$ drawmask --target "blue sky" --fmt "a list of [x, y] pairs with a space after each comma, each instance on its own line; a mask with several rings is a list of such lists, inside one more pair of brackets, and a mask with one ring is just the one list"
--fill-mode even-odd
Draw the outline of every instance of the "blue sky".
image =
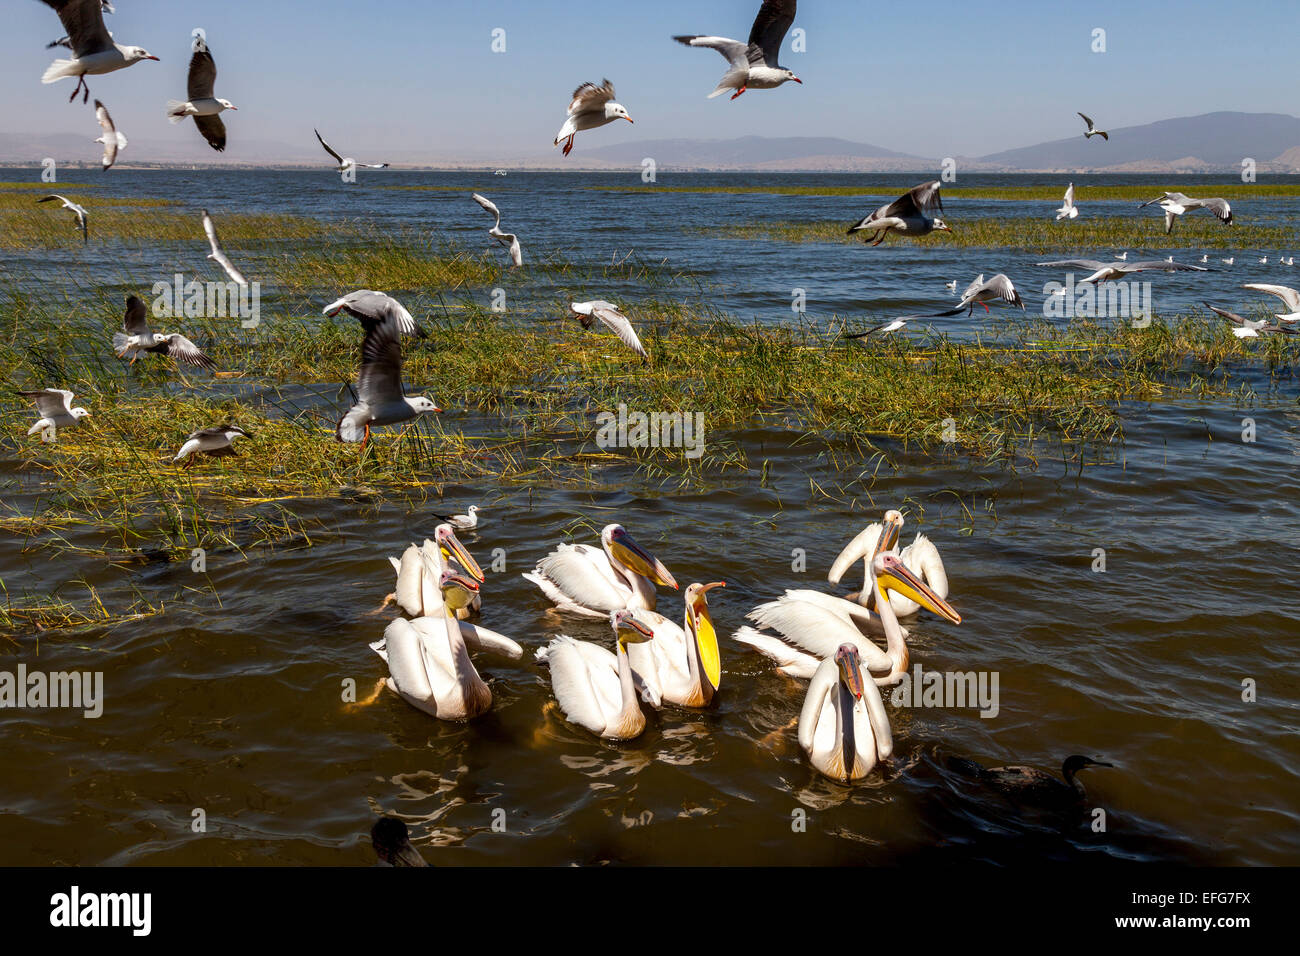
[[[580, 136], [578, 147], [639, 139], [760, 135], [834, 135], [928, 156], [975, 155], [1080, 133], [1077, 108], [1110, 128], [1222, 109], [1295, 113], [1300, 63], [1293, 50], [1300, 15], [1293, 1], [1230, 6], [1220, 2], [1051, 4], [1018, 0], [909, 3], [862, 0], [803, 0], [795, 25], [806, 30], [807, 52], [781, 57], [805, 82], [728, 99], [705, 99], [726, 66], [715, 52], [683, 48], [669, 40], [674, 33], [715, 33], [745, 40], [758, 0], [581, 0], [116, 0], [118, 14], [106, 18], [118, 41], [143, 45], [160, 58], [90, 82], [127, 134], [144, 141], [195, 133], [167, 125], [162, 108], [170, 97], [183, 98], [191, 29], [203, 26], [219, 66], [217, 92], [241, 108], [229, 117], [232, 159], [274, 159], [259, 153], [286, 142], [313, 144], [312, 126], [363, 162], [371, 142], [379, 153], [412, 150], [444, 156], [499, 151], [501, 160], [547, 153], [575, 85], [609, 76], [637, 125], [620, 124]], [[0, 133], [85, 133], [88, 109], [66, 103], [74, 80], [43, 86], [38, 79], [53, 55], [42, 46], [62, 33], [55, 13], [37, 0], [6, 0], [7, 23], [0, 40]], [[1107, 30], [1107, 53], [1090, 52], [1094, 27]], [[507, 53], [491, 52], [492, 29], [505, 29]]]

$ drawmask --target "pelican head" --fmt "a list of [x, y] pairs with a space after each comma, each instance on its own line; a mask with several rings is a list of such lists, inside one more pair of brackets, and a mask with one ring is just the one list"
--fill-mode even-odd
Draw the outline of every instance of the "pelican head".
[[686, 619], [687, 630], [693, 637], [697, 648], [702, 676], [713, 692], [720, 687], [720, 653], [715, 630], [710, 614], [706, 596], [708, 591], [718, 587], [725, 587], [725, 582], [720, 581], [707, 584], [694, 583], [688, 586], [685, 593]]
[[470, 606], [474, 598], [479, 592], [479, 585], [477, 581], [452, 569], [444, 569], [440, 577], [439, 586], [446, 606], [455, 612]]
[[933, 229], [940, 231], [952, 231], [950, 227], [940, 218], [933, 219]]
[[837, 648], [835, 659], [839, 674], [839, 679], [853, 696], [855, 700], [861, 700], [865, 692], [857, 648], [854, 644], [846, 643]]
[[611, 612], [610, 618], [611, 626], [621, 646], [630, 643], [641, 643], [652, 639], [654, 635], [650, 627], [638, 619], [634, 611], [623, 609]]
[[626, 120], [630, 123], [634, 122], [623, 105], [612, 101], [605, 104], [605, 119], [612, 120], [621, 118]]
[[611, 524], [602, 529], [602, 542], [610, 556], [624, 566], [657, 584], [678, 589], [678, 585], [672, 575], [660, 561], [634, 541], [629, 533], [620, 524]]
[[477, 562], [464, 546], [457, 538], [450, 524], [444, 523], [437, 526], [435, 533], [435, 538], [442, 553], [445, 557], [453, 558], [480, 583], [485, 580], [484, 574]]
[[961, 624], [961, 617], [944, 599], [940, 597], [916, 575], [908, 570], [899, 556], [891, 553], [882, 553], [875, 556], [872, 566], [879, 586], [884, 590], [896, 592], [955, 624]]

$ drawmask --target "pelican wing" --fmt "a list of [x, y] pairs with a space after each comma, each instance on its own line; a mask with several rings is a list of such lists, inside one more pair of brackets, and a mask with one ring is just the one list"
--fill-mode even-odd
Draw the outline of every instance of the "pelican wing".
[[470, 651], [492, 653], [518, 661], [523, 655], [523, 648], [515, 641], [499, 633], [462, 620], [459, 624], [461, 635]]
[[[541, 560], [532, 574], [525, 577], [542, 587], [552, 599], [589, 610], [606, 613], [626, 607], [629, 594], [627, 588], [617, 584], [605, 553], [586, 546], [572, 546], [562, 545]], [[542, 584], [543, 579], [554, 589], [555, 594]]]
[[874, 553], [882, 530], [882, 525], [878, 523], [871, 523], [841, 550], [828, 573], [828, 581], [833, 584], [838, 584], [844, 575], [857, 561], [866, 559]]
[[567, 719], [597, 734], [603, 734], [621, 708], [621, 691], [618, 679], [616, 658], [611, 652], [586, 642], [579, 642], [566, 635], [559, 635], [548, 644], [547, 662], [550, 672], [553, 693]]
[[807, 753], [811, 754], [819, 736], [818, 729], [822, 723], [823, 709], [831, 693], [835, 690], [838, 683], [838, 670], [834, 659], [826, 659], [820, 664], [810, 682], [801, 711], [798, 724], [798, 737], [801, 748]]
[[832, 657], [841, 644], [851, 643], [857, 646], [864, 666], [873, 671], [888, 671], [892, 665], [889, 657], [855, 627], [838, 614], [822, 606], [799, 600], [780, 600], [760, 605], [745, 616], [761, 627], [775, 630], [792, 643], [816, 657], [824, 659]]
[[739, 629], [732, 635], [733, 639], [749, 646], [778, 665], [778, 669], [788, 676], [805, 679], [811, 678], [821, 663], [820, 659], [796, 648], [779, 639], [746, 626]]
[[398, 603], [411, 617], [419, 617], [426, 614], [424, 598], [424, 565], [419, 548], [412, 544], [404, 552], [400, 560], [390, 558], [395, 564], [397, 575], [395, 594]]

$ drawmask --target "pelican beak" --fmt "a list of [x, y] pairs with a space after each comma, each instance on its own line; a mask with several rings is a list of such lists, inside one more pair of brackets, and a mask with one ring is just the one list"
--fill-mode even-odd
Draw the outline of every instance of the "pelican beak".
[[447, 533], [439, 539], [440, 548], [445, 556], [454, 558], [458, 563], [476, 579], [481, 582], [485, 580], [485, 576], [477, 562], [455, 535], [448, 525]]
[[885, 515], [875, 551], [872, 556], [873, 560], [878, 555], [894, 550], [897, 546], [900, 537], [903, 520], [901, 514], [892, 510]]
[[459, 610], [470, 605], [474, 596], [479, 592], [479, 584], [472, 579], [451, 570], [443, 571], [440, 581], [440, 590], [447, 606], [455, 610]]
[[709, 584], [693, 586], [687, 609], [691, 630], [694, 635], [698, 649], [702, 672], [715, 691], [720, 685], [720, 652], [715, 628], [711, 619], [706, 596], [708, 591], [718, 587], [725, 587], [725, 582], [714, 582]]
[[961, 616], [944, 600], [914, 574], [904, 566], [900, 559], [891, 562], [885, 570], [877, 572], [877, 578], [881, 588], [901, 594], [939, 616], [955, 624], [961, 624]]
[[620, 643], [641, 643], [653, 639], [654, 635], [653, 630], [639, 619], [630, 611], [615, 611], [611, 616], [613, 625]]
[[836, 654], [836, 660], [841, 680], [856, 700], [861, 700], [865, 692], [859, 660], [858, 651], [851, 645], [841, 645]]
[[611, 536], [610, 548], [616, 557], [627, 567], [658, 584], [676, 589], [679, 587], [672, 575], [660, 561], [634, 541], [626, 530], [620, 529]]

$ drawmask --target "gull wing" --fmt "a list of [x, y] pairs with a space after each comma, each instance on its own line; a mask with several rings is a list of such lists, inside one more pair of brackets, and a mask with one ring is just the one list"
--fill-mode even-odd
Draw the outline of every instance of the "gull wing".
[[1244, 326], [1247, 320], [1241, 315], [1215, 307], [1206, 302], [1204, 305], [1216, 314], [1238, 326]]
[[193, 342], [180, 333], [172, 333], [166, 336], [167, 346], [166, 354], [183, 363], [212, 370], [216, 368], [215, 362], [198, 348]]
[[188, 70], [187, 97], [191, 102], [200, 99], [212, 98], [217, 70], [210, 50], [206, 48], [193, 52]]
[[620, 312], [616, 306], [610, 303], [602, 301], [592, 302], [592, 313], [626, 345], [642, 357], [646, 358], [647, 354], [628, 318]]
[[772, 68], [777, 68], [780, 49], [784, 38], [795, 18], [797, 5], [797, 0], [764, 0], [752, 25], [748, 43], [748, 60], [753, 63], [761, 62]]
[[712, 49], [720, 53], [728, 62], [732, 69], [728, 71], [728, 77], [732, 72], [747, 73], [749, 64], [749, 46], [739, 41], [719, 36], [684, 35], [672, 37], [674, 40], [687, 46]]
[[138, 336], [147, 336], [152, 333], [147, 318], [147, 309], [143, 300], [134, 295], [128, 295], [123, 324], [124, 331], [129, 335]]
[[100, 0], [43, 0], [57, 12], [69, 39], [71, 48], [78, 59], [91, 55], [116, 49], [103, 21], [103, 7]]
[[1167, 272], [1180, 271], [1210, 271], [1203, 266], [1171, 262], [1164, 260], [1151, 260], [1132, 263], [1125, 263], [1118, 267], [1121, 272], [1128, 273], [1143, 271], [1163, 271]]
[[1288, 287], [1277, 285], [1252, 283], [1242, 285], [1241, 288], [1259, 291], [1278, 297], [1292, 313], [1300, 311], [1300, 292]]
[[500, 212], [498, 207], [490, 200], [476, 192], [472, 194], [472, 199], [490, 214], [494, 215], [496, 219], [496, 227], [500, 225]]
[[416, 331], [415, 320], [407, 310], [395, 299], [382, 292], [371, 290], [357, 290], [330, 304], [323, 310], [324, 314], [334, 315], [339, 311], [343, 311], [361, 321], [364, 326], [372, 323], [393, 322], [401, 334], [410, 334]]
[[345, 160], [336, 151], [329, 146], [318, 131], [314, 129], [314, 132], [318, 140], [324, 148], [338, 163], [342, 164]]
[[398, 327], [395, 323], [386, 321], [367, 324], [361, 350], [361, 366], [358, 378], [358, 394], [360, 401], [373, 408], [402, 401], [404, 394], [401, 381], [401, 365], [402, 361]]
[[1073, 267], [1095, 271], [1113, 265], [1118, 265], [1118, 263], [1105, 263], [1097, 260], [1079, 259], [1071, 259], [1034, 263], [1038, 266], [1047, 267]]
[[99, 99], [95, 99], [95, 114], [102, 131], [103, 154], [102, 163], [102, 168], [106, 170], [114, 165], [118, 151], [126, 145], [126, 139], [117, 130], [109, 112]]
[[1221, 198], [1211, 198], [1200, 201], [1200, 205], [1208, 210], [1226, 224], [1232, 225], [1232, 216], [1230, 206], [1228, 202]]
[[615, 98], [614, 87], [609, 80], [605, 79], [600, 87], [590, 82], [581, 84], [574, 92], [567, 111], [568, 115], [572, 116], [586, 112], [603, 111], [604, 105]]
[[194, 117], [196, 126], [205, 139], [213, 149], [219, 152], [224, 151], [226, 145], [227, 137], [225, 125], [219, 115], [199, 115]]
[[37, 391], [19, 391], [19, 395], [33, 400], [41, 417], [48, 418], [63, 414], [70, 414], [74, 393], [69, 390], [51, 388]]
[[983, 287], [1011, 305], [1019, 305], [1023, 311], [1025, 307], [1022, 299], [1009, 278], [1004, 273], [995, 274]]
[[206, 209], [201, 211], [203, 226], [211, 247], [211, 252], [208, 258], [212, 259], [220, 265], [232, 280], [241, 286], [247, 286], [248, 282], [241, 272], [235, 267], [221, 249], [218, 238], [214, 221]]

